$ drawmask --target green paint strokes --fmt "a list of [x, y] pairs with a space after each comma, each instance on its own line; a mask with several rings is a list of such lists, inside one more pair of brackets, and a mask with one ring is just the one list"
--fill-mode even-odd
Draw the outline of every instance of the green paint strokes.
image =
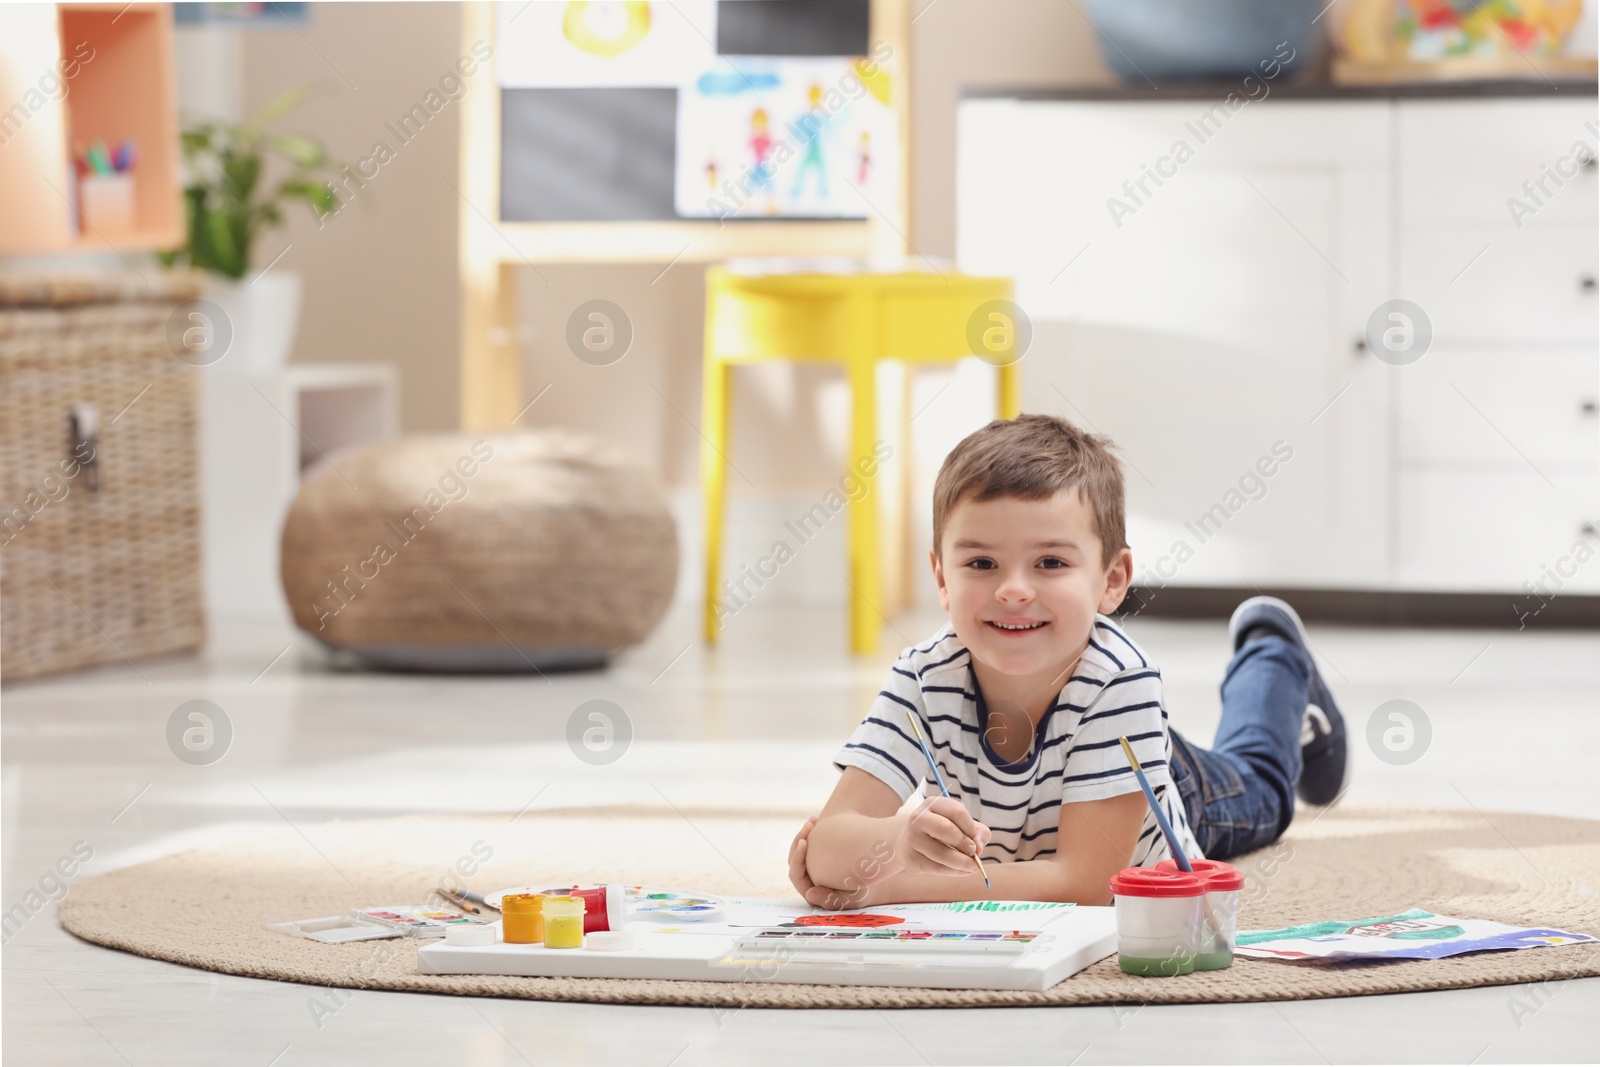
[[980, 912], [994, 913], [1017, 912], [1033, 912], [1071, 908], [1073, 904], [1065, 902], [1019, 901], [1002, 902], [996, 901], [960, 901], [929, 905], [921, 910], [961, 913]]

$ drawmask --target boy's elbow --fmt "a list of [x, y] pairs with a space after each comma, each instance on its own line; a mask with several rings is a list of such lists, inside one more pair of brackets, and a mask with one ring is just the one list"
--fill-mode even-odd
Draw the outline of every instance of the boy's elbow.
[[1085, 876], [1083, 870], [1073, 871], [1068, 863], [1058, 859], [1055, 864], [1057, 877], [1053, 880], [1051, 899], [1056, 902], [1069, 903], [1081, 906], [1108, 906], [1113, 900], [1107, 880], [1093, 880]]

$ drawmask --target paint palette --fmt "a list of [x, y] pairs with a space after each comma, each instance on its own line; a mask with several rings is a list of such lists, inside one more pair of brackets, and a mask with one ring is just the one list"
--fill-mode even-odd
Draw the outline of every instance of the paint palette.
[[447, 928], [454, 925], [471, 925], [481, 921], [456, 911], [429, 907], [395, 906], [378, 908], [354, 909], [351, 913], [353, 918], [411, 936], [420, 937], [434, 937], [443, 936]]
[[[624, 889], [629, 920], [644, 919], [667, 923], [708, 922], [722, 921], [726, 916], [724, 903], [720, 898], [662, 887], [634, 885], [625, 885]], [[566, 894], [574, 888], [592, 888], [588, 884], [568, 884], [560, 885], [526, 886], [505, 889], [485, 895], [485, 901], [498, 909], [503, 896], [517, 893]]]
[[766, 951], [780, 957], [788, 953], [858, 955], [864, 953], [954, 953], [988, 955], [1019, 955], [1032, 949], [1043, 935], [1036, 931], [1017, 930], [1009, 932], [974, 930], [933, 931], [921, 930], [873, 929], [850, 930], [783, 927], [763, 930], [738, 938], [735, 943], [735, 951]]

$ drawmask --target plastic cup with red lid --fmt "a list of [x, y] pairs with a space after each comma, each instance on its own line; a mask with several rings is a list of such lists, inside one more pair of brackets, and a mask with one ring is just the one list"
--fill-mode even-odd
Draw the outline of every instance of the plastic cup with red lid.
[[[1191, 861], [1192, 871], [1206, 883], [1209, 911], [1206, 915], [1195, 970], [1215, 970], [1230, 967], [1233, 960], [1240, 898], [1245, 876], [1237, 869], [1224, 861], [1197, 859]], [[1166, 859], [1157, 864], [1155, 869], [1180, 872], [1174, 860]]]
[[1205, 927], [1206, 881], [1198, 874], [1133, 866], [1119, 872], [1110, 879], [1117, 923], [1119, 966], [1125, 973], [1148, 976], [1174, 976], [1194, 972]]

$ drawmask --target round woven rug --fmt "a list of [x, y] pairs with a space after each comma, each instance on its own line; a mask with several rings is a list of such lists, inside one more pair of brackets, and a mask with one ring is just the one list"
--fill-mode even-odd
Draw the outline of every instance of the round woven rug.
[[[652, 884], [747, 896], [793, 896], [786, 877], [786, 847], [807, 812], [716, 809], [587, 808], [468, 817], [423, 817], [302, 825], [269, 839], [173, 855], [99, 876], [74, 887], [60, 906], [61, 925], [82, 940], [217, 972], [324, 986], [577, 1001], [722, 1006], [862, 1008], [1289, 1000], [1545, 981], [1600, 975], [1600, 944], [1474, 954], [1445, 960], [1327, 965], [1238, 959], [1230, 969], [1171, 978], [1124, 976], [1111, 956], [1042, 993], [644, 980], [417, 975], [414, 942], [407, 939], [328, 945], [267, 931], [263, 923], [338, 914], [353, 907], [421, 903], [438, 884], [464, 885], [486, 891], [513, 885], [571, 881]], [[1273, 928], [1311, 920], [1369, 918], [1418, 907], [1444, 914], [1600, 934], [1600, 821], [1464, 811], [1342, 807], [1304, 812], [1280, 843], [1234, 862], [1247, 874], [1241, 928]]]

